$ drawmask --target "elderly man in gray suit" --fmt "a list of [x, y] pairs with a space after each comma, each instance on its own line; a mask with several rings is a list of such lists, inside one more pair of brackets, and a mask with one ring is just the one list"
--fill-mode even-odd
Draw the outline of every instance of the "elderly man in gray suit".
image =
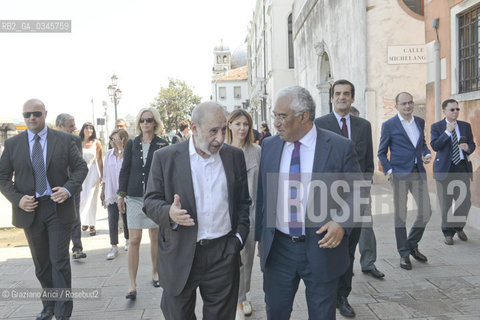
[[235, 319], [239, 282], [240, 251], [249, 233], [249, 207], [251, 203], [248, 190], [246, 166], [242, 150], [228, 145], [224, 144], [227, 123], [225, 113], [221, 106], [213, 102], [207, 102], [199, 105], [193, 110], [191, 127], [193, 135], [189, 140], [158, 150], [154, 155], [145, 196], [145, 213], [159, 225], [158, 252], [157, 260], [160, 283], [164, 290], [162, 295], [161, 308], [166, 319], [195, 319], [196, 291], [199, 287], [203, 300], [203, 319]]

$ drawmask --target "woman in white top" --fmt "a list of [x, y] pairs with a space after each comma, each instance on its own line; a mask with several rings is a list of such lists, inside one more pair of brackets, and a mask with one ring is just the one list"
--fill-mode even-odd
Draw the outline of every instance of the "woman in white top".
[[[112, 148], [105, 155], [103, 170], [102, 187], [100, 196], [103, 206], [107, 207], [109, 225], [110, 243], [112, 247], [107, 255], [107, 259], [111, 260], [118, 256], [118, 226], [119, 214], [117, 197], [118, 183], [119, 176], [123, 160], [124, 150], [125, 145], [129, 137], [127, 132], [122, 129], [115, 129], [110, 135], [110, 144]], [[126, 211], [121, 214], [123, 224], [125, 243], [124, 251], [128, 251], [129, 241], [128, 224], [127, 222]]]
[[247, 177], [249, 192], [252, 203], [250, 209], [250, 231], [245, 243], [244, 247], [241, 252], [241, 259], [243, 264], [240, 268], [240, 279], [238, 300], [236, 316], [236, 320], [244, 319], [244, 314], [248, 316], [252, 314], [252, 307], [246, 296], [250, 289], [251, 276], [255, 249], [255, 243], [254, 239], [256, 192], [258, 174], [260, 159], [261, 149], [258, 145], [254, 143], [253, 128], [253, 122], [249, 113], [240, 109], [232, 111], [228, 119], [228, 129], [226, 133], [226, 142], [243, 150], [245, 158], [247, 173]]
[[82, 125], [79, 135], [82, 140], [82, 144], [83, 158], [86, 162], [89, 169], [87, 176], [82, 185], [82, 190], [80, 194], [80, 217], [82, 225], [82, 230], [85, 231], [90, 227], [90, 235], [92, 236], [96, 235], [95, 225], [99, 185], [103, 174], [102, 147], [100, 142], [96, 138], [96, 134], [95, 129], [92, 123], [88, 122]]

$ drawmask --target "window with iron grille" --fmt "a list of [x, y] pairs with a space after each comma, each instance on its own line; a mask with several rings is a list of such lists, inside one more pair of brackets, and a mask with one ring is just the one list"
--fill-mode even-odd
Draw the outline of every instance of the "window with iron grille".
[[476, 6], [468, 11], [457, 16], [458, 20], [459, 36], [459, 93], [463, 93], [480, 90], [480, 82], [479, 61], [480, 57], [479, 46], [479, 32], [480, 6]]

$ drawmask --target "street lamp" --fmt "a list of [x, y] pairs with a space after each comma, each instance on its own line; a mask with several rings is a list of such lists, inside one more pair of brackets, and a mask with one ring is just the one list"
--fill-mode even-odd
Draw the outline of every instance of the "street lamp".
[[118, 81], [118, 77], [114, 74], [111, 78], [111, 84], [107, 87], [108, 93], [111, 98], [111, 100], [114, 104], [115, 110], [115, 122], [117, 119], [117, 106], [120, 101], [122, 92], [117, 86]]

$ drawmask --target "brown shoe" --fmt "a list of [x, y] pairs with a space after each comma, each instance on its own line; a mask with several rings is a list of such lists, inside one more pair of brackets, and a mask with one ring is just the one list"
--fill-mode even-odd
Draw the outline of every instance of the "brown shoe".
[[445, 238], [444, 243], [448, 245], [452, 245], [454, 244], [453, 237], [451, 236], [445, 236]]
[[463, 241], [467, 241], [468, 239], [468, 238], [464, 231], [462, 229], [461, 231], [457, 231], [457, 235], [459, 239]]

